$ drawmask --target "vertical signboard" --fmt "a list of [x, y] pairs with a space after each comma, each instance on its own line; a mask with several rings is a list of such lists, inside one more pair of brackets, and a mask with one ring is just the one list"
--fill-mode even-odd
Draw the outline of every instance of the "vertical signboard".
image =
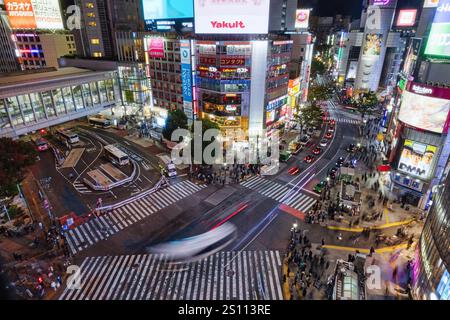
[[192, 90], [192, 78], [191, 53], [190, 40], [180, 40], [181, 69], [182, 90], [183, 100], [183, 108], [185, 113], [190, 122], [193, 118], [193, 112], [192, 103], [193, 99]]
[[310, 11], [309, 9], [298, 9], [296, 10], [295, 29], [307, 29], [309, 25], [309, 21]]

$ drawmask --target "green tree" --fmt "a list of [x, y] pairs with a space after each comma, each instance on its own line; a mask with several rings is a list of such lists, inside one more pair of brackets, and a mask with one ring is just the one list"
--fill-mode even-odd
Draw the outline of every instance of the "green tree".
[[9, 138], [0, 138], [0, 197], [11, 197], [17, 194], [17, 189], [16, 184], [22, 180], [24, 176], [26, 167], [27, 167], [35, 163], [37, 156], [37, 152], [32, 144], [18, 140], [13, 140]]
[[329, 94], [332, 92], [332, 88], [328, 87], [329, 86], [317, 85], [312, 85], [308, 90], [308, 101], [321, 101], [326, 100], [329, 98]]
[[169, 111], [165, 126], [163, 129], [163, 135], [165, 139], [170, 140], [173, 132], [174, 131], [179, 128], [186, 129], [188, 129], [187, 121], [187, 117], [185, 113], [183, 111], [176, 109], [177, 110], [173, 110]]
[[298, 122], [300, 126], [300, 130], [302, 133], [304, 128], [312, 127], [320, 125], [322, 121], [323, 113], [322, 109], [314, 101], [303, 108], [299, 108], [297, 105], [297, 111], [295, 117]]
[[311, 74], [314, 79], [317, 75], [321, 75], [325, 73], [326, 69], [326, 68], [325, 64], [321, 60], [317, 58], [313, 58], [311, 64]]
[[377, 97], [375, 92], [371, 91], [366, 91], [368, 92], [363, 92], [356, 96], [354, 100], [352, 102], [353, 105], [357, 110], [360, 114], [363, 119], [365, 115], [370, 115], [374, 113], [379, 103], [378, 97]]

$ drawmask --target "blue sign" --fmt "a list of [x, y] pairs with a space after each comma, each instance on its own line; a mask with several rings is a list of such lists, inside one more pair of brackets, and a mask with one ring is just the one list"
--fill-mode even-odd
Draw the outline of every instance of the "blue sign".
[[181, 67], [181, 72], [182, 88], [183, 100], [187, 102], [192, 102], [192, 74], [191, 65], [189, 64], [182, 64]]

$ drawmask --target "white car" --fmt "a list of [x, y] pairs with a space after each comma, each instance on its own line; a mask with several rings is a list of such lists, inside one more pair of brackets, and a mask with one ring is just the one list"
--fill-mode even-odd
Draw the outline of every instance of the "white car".
[[320, 146], [325, 147], [327, 146], [328, 142], [328, 140], [326, 139], [322, 139], [320, 142]]

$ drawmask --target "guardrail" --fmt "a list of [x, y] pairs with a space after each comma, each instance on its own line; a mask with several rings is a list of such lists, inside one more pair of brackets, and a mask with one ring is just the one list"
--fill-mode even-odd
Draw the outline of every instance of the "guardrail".
[[134, 160], [131, 160], [131, 161], [133, 165], [133, 171], [131, 175], [125, 179], [118, 181], [106, 186], [99, 186], [95, 184], [94, 184], [89, 180], [85, 178], [83, 178], [83, 182], [93, 189], [97, 191], [108, 191], [118, 186], [120, 186], [129, 182], [133, 180], [136, 174], [137, 170], [137, 165]]
[[86, 130], [82, 128], [77, 128], [77, 130], [87, 134], [93, 136], [104, 145], [108, 145], [112, 144], [106, 141], [106, 140], [102, 138], [97, 134], [93, 132]]
[[124, 200], [115, 204], [110, 205], [96, 208], [95, 210], [97, 213], [101, 213], [110, 211], [130, 203], [138, 200], [150, 194], [155, 192], [161, 188], [162, 187], [169, 185], [168, 179], [164, 176], [163, 175], [154, 187], [135, 196]]

